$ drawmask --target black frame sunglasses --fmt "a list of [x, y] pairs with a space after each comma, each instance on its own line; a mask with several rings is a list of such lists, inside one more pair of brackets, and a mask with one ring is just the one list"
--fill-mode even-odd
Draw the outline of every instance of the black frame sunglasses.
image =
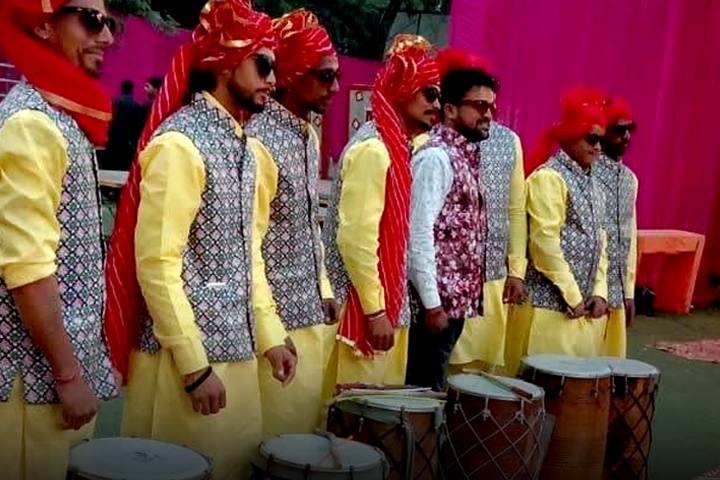
[[595, 134], [592, 133], [585, 136], [584, 139], [590, 146], [600, 145], [604, 137], [603, 135]]
[[276, 71], [276, 62], [266, 55], [260, 54], [255, 54], [253, 57], [257, 73], [260, 77], [265, 78], [269, 77], [272, 73]]
[[84, 28], [93, 34], [98, 35], [107, 27], [111, 34], [115, 35], [118, 29], [118, 23], [116, 19], [101, 12], [95, 9], [80, 7], [67, 6], [59, 9], [57, 13], [61, 15], [64, 14], [77, 14]]
[[612, 126], [611, 129], [614, 133], [618, 135], [623, 136], [628, 132], [632, 134], [637, 130], [637, 124], [633, 122], [628, 124], [617, 124]]
[[441, 96], [441, 92], [439, 88], [435, 86], [427, 86], [420, 91], [428, 103], [434, 103], [440, 100]]
[[474, 109], [478, 113], [483, 116], [490, 112], [495, 117], [499, 108], [495, 102], [490, 102], [483, 100], [476, 100], [464, 99], [459, 102], [459, 106], [467, 106]]
[[324, 69], [312, 69], [311, 72], [321, 83], [328, 85], [332, 85], [336, 81], [340, 82], [341, 75], [339, 70], [330, 68]]

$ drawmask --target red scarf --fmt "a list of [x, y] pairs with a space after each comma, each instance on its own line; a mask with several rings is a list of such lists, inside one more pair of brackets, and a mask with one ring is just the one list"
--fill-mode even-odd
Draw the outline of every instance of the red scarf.
[[[191, 42], [183, 46], [174, 57], [161, 89], [153, 105], [151, 113], [140, 140], [137, 152], [143, 151], [162, 122], [184, 105], [189, 93], [190, 70], [200, 67], [212, 71], [222, 71], [234, 67], [263, 47], [275, 48], [276, 40], [270, 18], [251, 9], [246, 0], [214, 0], [207, 4], [201, 14], [200, 24], [195, 31]], [[114, 366], [127, 378], [130, 351], [137, 347], [145, 306], [136, 275], [134, 237], [140, 198], [141, 171], [137, 157], [130, 170], [129, 177], [120, 199], [106, 264], [107, 294], [105, 329]]]
[[[409, 140], [396, 109], [398, 105], [405, 103], [424, 87], [439, 84], [438, 66], [429, 55], [430, 44], [421, 37], [405, 34], [396, 37], [385, 66], [379, 73], [373, 88], [372, 101], [373, 117], [381, 138], [390, 155], [390, 166], [387, 173], [384, 211], [381, 218], [379, 233], [379, 271], [381, 283], [384, 289], [386, 314], [393, 327], [397, 327], [407, 294], [406, 256], [409, 233], [411, 179]], [[345, 312], [338, 334], [351, 343], [365, 356], [371, 356], [375, 353], [367, 340], [367, 326], [357, 290], [352, 286], [348, 299]]]
[[14, 66], [26, 77], [28, 82], [53, 106], [68, 113], [75, 121], [91, 142], [97, 146], [103, 146], [107, 143], [108, 128], [112, 113], [111, 100], [99, 82], [82, 70], [26, 32], [41, 24], [45, 16], [54, 13], [69, 0], [2, 0], [0, 7], [0, 46]]

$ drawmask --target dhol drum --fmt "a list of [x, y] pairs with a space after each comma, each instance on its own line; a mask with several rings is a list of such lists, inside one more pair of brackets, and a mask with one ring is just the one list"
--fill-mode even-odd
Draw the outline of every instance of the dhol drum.
[[441, 450], [441, 464], [444, 478], [462, 480], [527, 479], [537, 479], [542, 463], [545, 422], [544, 393], [541, 388], [518, 379], [463, 374], [448, 377], [449, 388], [446, 409], [447, 436]]
[[72, 448], [70, 454], [68, 476], [68, 480], [148, 480], [152, 479], [173, 480], [210, 480], [212, 472], [212, 466], [208, 459], [193, 450], [176, 445], [149, 439], [133, 438], [103, 438], [82, 443]]
[[610, 366], [612, 373], [612, 391], [605, 462], [604, 478], [616, 480], [635, 479], [648, 479], [648, 460], [652, 439], [652, 422], [655, 410], [655, 400], [658, 390], [660, 375], [659, 370], [653, 366], [636, 360], [616, 358], [603, 358]]
[[545, 392], [545, 406], [548, 413], [555, 416], [555, 425], [544, 464], [541, 471], [540, 479], [585, 480], [598, 480], [602, 478], [610, 403], [610, 381], [611, 370], [607, 363], [595, 358], [580, 358], [557, 355], [537, 355], [524, 358], [522, 376], [526, 380], [543, 388]]
[[388, 466], [383, 454], [377, 449], [358, 442], [337, 438], [332, 435], [288, 434], [272, 438], [260, 444], [257, 457], [253, 462], [253, 480], [382, 480], [387, 478]]
[[380, 448], [386, 456], [390, 466], [390, 480], [431, 480], [440, 479], [438, 442], [440, 433], [444, 423], [444, 402], [437, 399], [418, 396], [388, 395], [364, 395], [337, 399], [330, 408], [328, 422], [328, 430], [339, 436], [363, 442]]

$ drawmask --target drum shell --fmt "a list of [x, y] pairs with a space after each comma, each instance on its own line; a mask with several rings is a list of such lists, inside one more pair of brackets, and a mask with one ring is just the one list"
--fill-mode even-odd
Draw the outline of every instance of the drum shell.
[[652, 438], [652, 421], [655, 409], [655, 398], [659, 382], [659, 376], [651, 376], [643, 378], [630, 377], [622, 375], [613, 375], [612, 380], [612, 386], [611, 407], [609, 416], [604, 479], [647, 479], [647, 459], [649, 455]]
[[[441, 451], [441, 463], [445, 478], [489, 479], [487, 480], [512, 478], [517, 480], [535, 478], [540, 466], [542, 455], [540, 441], [544, 425], [545, 413], [543, 397], [532, 400], [504, 400], [461, 392], [450, 387], [446, 409], [446, 422], [448, 437]], [[478, 436], [482, 441], [483, 448], [478, 448]], [[516, 449], [507, 449], [514, 443]], [[482, 413], [488, 411], [492, 418]]]
[[387, 479], [388, 467], [384, 462], [378, 464], [377, 468], [360, 471], [353, 470], [344, 472], [340, 471], [336, 472], [305, 470], [292, 466], [281, 463], [275, 463], [268, 467], [268, 459], [258, 458], [252, 462], [252, 480], [383, 480]]
[[523, 379], [539, 386], [545, 390], [545, 407], [548, 413], [555, 416], [555, 425], [546, 457], [539, 477], [543, 480], [598, 480], [602, 478], [610, 407], [610, 390], [611, 380], [609, 376], [598, 378], [572, 378], [549, 373], [527, 366], [521, 375]]
[[[344, 407], [352, 402], [340, 402], [330, 407], [328, 418], [327, 430], [340, 437], [352, 439], [379, 448], [385, 455], [390, 467], [388, 480], [439, 480], [439, 455], [438, 446], [439, 430], [442, 423], [437, 421], [437, 412], [392, 411], [356, 404], [350, 409]], [[415, 455], [410, 459], [410, 453], [414, 447]], [[406, 472], [410, 472], [409, 478]]]

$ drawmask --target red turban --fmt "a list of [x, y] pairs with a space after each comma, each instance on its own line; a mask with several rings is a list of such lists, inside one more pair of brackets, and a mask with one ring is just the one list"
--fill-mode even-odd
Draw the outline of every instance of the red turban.
[[338, 56], [327, 31], [320, 25], [316, 16], [311, 12], [304, 9], [300, 9], [289, 13], [273, 21], [274, 28], [279, 40], [279, 44], [276, 51], [277, 71], [277, 86], [283, 88], [288, 88], [300, 77], [317, 65], [326, 56]]
[[[246, 0], [211, 0], [201, 12], [200, 24], [193, 33], [192, 41], [181, 48], [173, 59], [171, 66], [152, 108], [151, 114], [140, 139], [138, 152], [142, 152], [149, 142], [155, 130], [164, 120], [183, 106], [188, 96], [191, 70], [199, 68], [216, 72], [232, 68], [264, 47], [273, 49], [277, 46], [271, 20], [267, 15], [254, 11]], [[115, 366], [126, 378], [128, 369], [129, 352], [135, 347], [139, 335], [140, 319], [144, 309], [144, 303], [136, 277], [134, 242], [134, 235], [139, 204], [140, 167], [137, 158], [131, 168], [128, 180], [120, 200], [106, 265], [108, 296], [105, 324], [112, 359]]]
[[[404, 129], [399, 113], [396, 109], [401, 104], [408, 101], [419, 91], [425, 87], [439, 84], [439, 76], [436, 62], [430, 55], [431, 45], [426, 39], [414, 35], [404, 34], [396, 37], [391, 47], [385, 64], [379, 73], [373, 89], [371, 101], [374, 120], [381, 138], [389, 153], [390, 163], [386, 179], [385, 208], [381, 218], [379, 234], [379, 273], [385, 293], [386, 314], [392, 325], [397, 327], [406, 290], [406, 275], [405, 262], [409, 231], [410, 190], [411, 182], [410, 157], [408, 133]], [[353, 287], [349, 296], [345, 314], [338, 334], [347, 340], [366, 356], [371, 356], [374, 352], [367, 340], [366, 323], [357, 291]]]
[[621, 120], [633, 121], [633, 117], [631, 109], [628, 103], [622, 98], [615, 97], [608, 100], [605, 106], [605, 114], [607, 125], [612, 125], [616, 124]]
[[562, 113], [560, 122], [556, 123], [542, 134], [536, 146], [527, 157], [528, 161], [525, 167], [528, 174], [548, 160], [556, 146], [560, 143], [570, 142], [578, 140], [589, 133], [595, 124], [605, 128], [606, 122], [603, 106], [608, 96], [601, 91], [590, 87], [576, 87], [565, 94], [561, 102]]
[[480, 70], [486, 73], [490, 74], [490, 67], [488, 62], [483, 58], [460, 48], [450, 47], [439, 52], [437, 58], [437, 62], [439, 69], [440, 79], [444, 78], [450, 71], [467, 69], [474, 70]]
[[3, 0], [0, 9], [0, 46], [17, 70], [25, 76], [30, 84], [39, 91], [49, 103], [67, 112], [75, 120], [91, 142], [98, 146], [104, 146], [107, 141], [108, 124], [111, 118], [112, 105], [109, 97], [98, 81], [90, 76], [83, 70], [49, 48], [38, 38], [27, 32], [41, 24], [45, 16], [55, 12], [68, 2], [68, 0]]

